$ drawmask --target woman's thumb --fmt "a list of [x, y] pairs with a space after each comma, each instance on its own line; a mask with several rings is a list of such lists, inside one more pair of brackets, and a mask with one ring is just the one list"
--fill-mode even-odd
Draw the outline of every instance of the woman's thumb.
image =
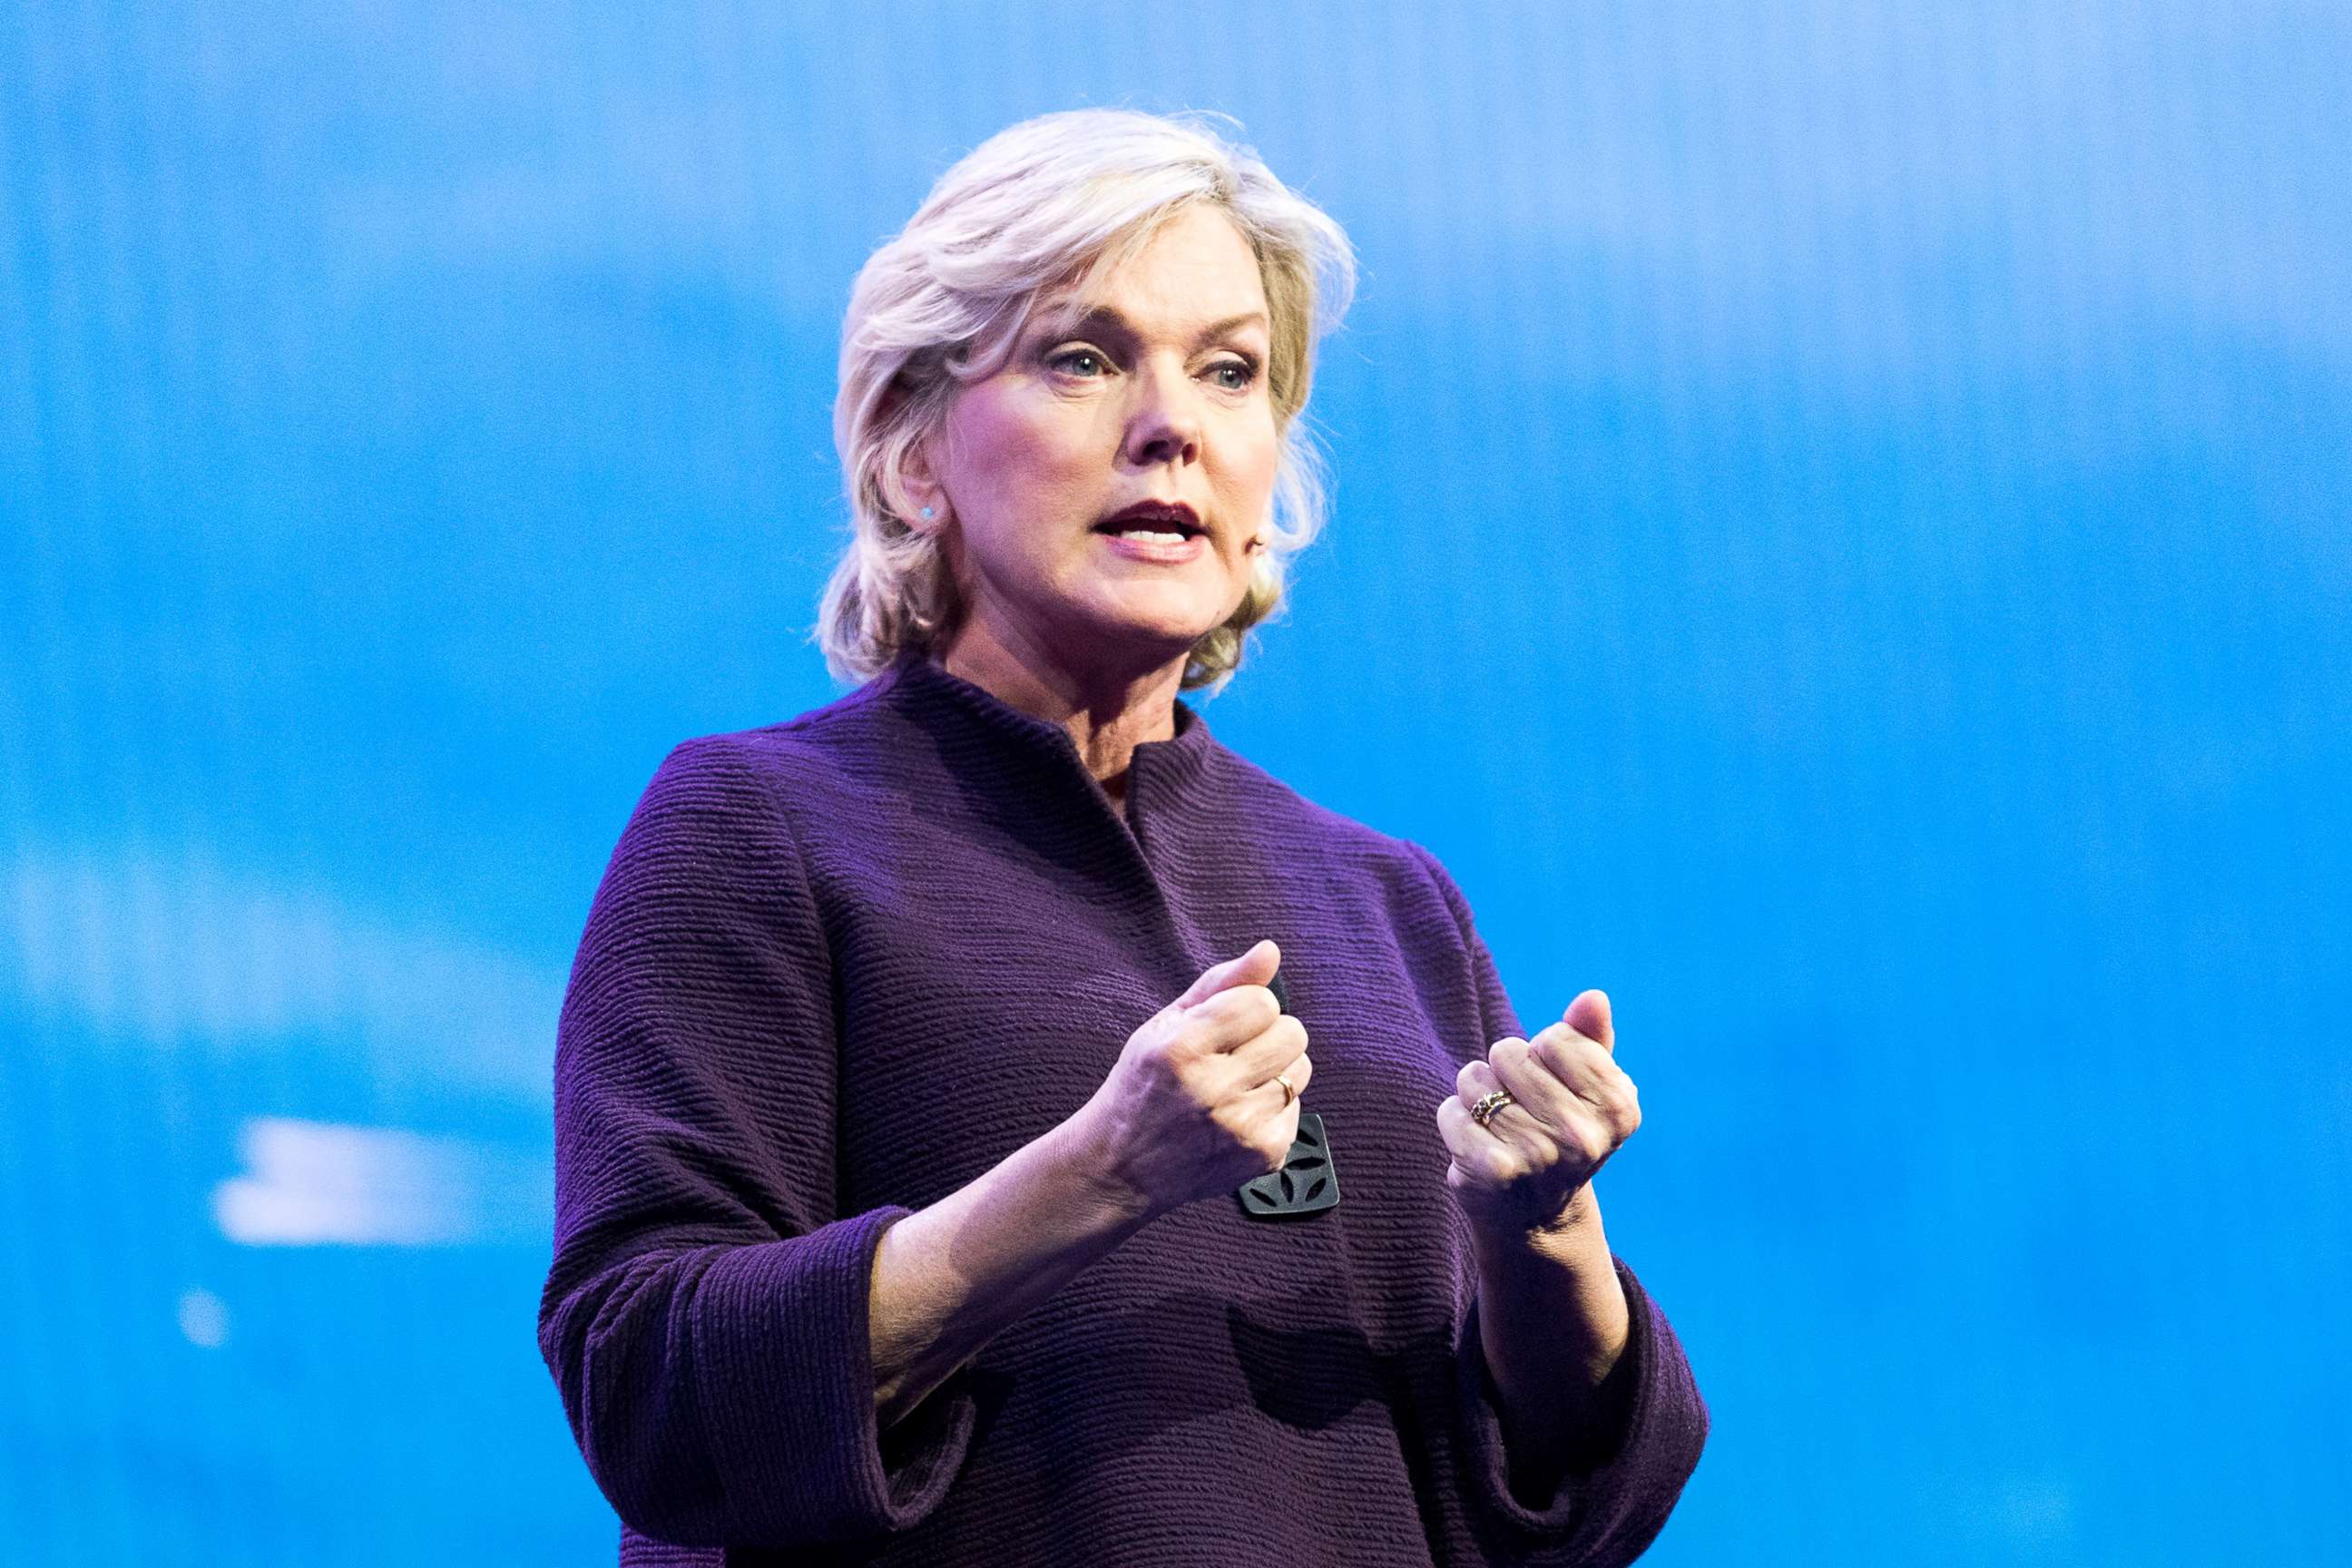
[[1615, 1042], [1612, 1005], [1606, 993], [1598, 989], [1590, 989], [1577, 995], [1564, 1014], [1564, 1020], [1570, 1027], [1593, 1039], [1613, 1053]]
[[1240, 955], [1214, 965], [1202, 973], [1177, 1001], [1179, 1010], [1200, 1005], [1223, 990], [1244, 984], [1266, 984], [1280, 967], [1280, 949], [1271, 939], [1263, 939]]

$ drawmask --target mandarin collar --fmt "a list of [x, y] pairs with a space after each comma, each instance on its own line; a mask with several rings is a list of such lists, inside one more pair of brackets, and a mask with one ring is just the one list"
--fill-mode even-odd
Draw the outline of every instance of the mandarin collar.
[[[926, 653], [909, 648], [900, 653], [883, 676], [883, 690], [919, 710], [960, 714], [986, 729], [1023, 744], [1061, 752], [1083, 770], [1084, 763], [1067, 731], [1060, 725], [1024, 712], [982, 687], [950, 672]], [[1194, 779], [1219, 747], [1199, 711], [1180, 698], [1174, 701], [1174, 735], [1168, 739], [1141, 742], [1133, 749], [1130, 786], [1146, 774], [1174, 787]]]

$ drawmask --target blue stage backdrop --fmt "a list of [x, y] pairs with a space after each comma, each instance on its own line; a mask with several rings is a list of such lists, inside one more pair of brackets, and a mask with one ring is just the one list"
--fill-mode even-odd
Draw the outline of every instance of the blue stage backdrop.
[[828, 427], [837, 320], [854, 271], [957, 154], [1013, 119], [1076, 104], [1218, 109], [1354, 235], [1366, 279], [1312, 407], [1338, 473], [1337, 518], [1245, 671], [1204, 710], [1220, 736], [1324, 804], [1433, 847], [1463, 882], [1527, 1017], [1608, 987], [1649, 1121], [1603, 1181], [1612, 1233], [1681, 1327], [1717, 1425], [1656, 1563], [2352, 1562], [2352, 25], [2342, 7], [2266, 4], [1345, 5], [30, 5], [0, 16], [0, 1555], [23, 1563], [580, 1563], [610, 1560], [617, 1527], [574, 1452], [532, 1335], [551, 1219], [550, 1062], [560, 992], [595, 880], [634, 798], [673, 742], [790, 716], [835, 694], [806, 634], [844, 518]]

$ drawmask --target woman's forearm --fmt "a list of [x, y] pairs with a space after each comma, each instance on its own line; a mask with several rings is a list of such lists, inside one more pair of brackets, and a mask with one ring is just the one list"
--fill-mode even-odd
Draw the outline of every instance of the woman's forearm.
[[1569, 1469], [1584, 1468], [1623, 1417], [1622, 1379], [1611, 1380], [1626, 1346], [1631, 1318], [1601, 1225], [1598, 1201], [1589, 1185], [1577, 1195], [1562, 1223], [1545, 1230], [1503, 1237], [1473, 1226], [1473, 1249], [1477, 1268], [1481, 1348], [1501, 1401], [1506, 1451], [1511, 1459], [1514, 1489], [1538, 1499], [1549, 1496]]
[[869, 1290], [869, 1324], [878, 1420], [885, 1428], [905, 1416], [983, 1345], [1146, 1224], [1151, 1215], [1133, 1195], [1101, 1179], [1104, 1163], [1085, 1122], [1075, 1118], [1021, 1148], [962, 1188], [891, 1226], [877, 1247]]

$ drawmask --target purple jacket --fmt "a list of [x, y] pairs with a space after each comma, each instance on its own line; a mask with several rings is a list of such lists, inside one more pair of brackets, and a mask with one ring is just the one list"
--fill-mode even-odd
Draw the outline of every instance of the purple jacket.
[[[1707, 1417], [1675, 1337], [1630, 1273], [1629, 1418], [1550, 1499], [1515, 1497], [1476, 1330], [1475, 1281], [1433, 1115], [1462, 1063], [1520, 1027], [1458, 889], [1429, 852], [1319, 808], [1219, 743], [1183, 703], [1174, 738], [1136, 748], [1124, 816], [1088, 773], [1066, 732], [913, 656], [845, 699], [782, 725], [682, 744], [658, 770], [620, 841], [589, 916], [561, 1020], [556, 1062], [557, 1223], [538, 1337], [590, 1471], [621, 1518], [623, 1563], [1257, 1564], [1624, 1563], [1655, 1536], [1699, 1457]], [[901, 1424], [878, 1434], [866, 1307], [875, 1244], [894, 1220], [953, 1191], [1073, 1113], [1101, 1083], [1132, 1030], [1208, 967], [1268, 935], [1281, 943], [1288, 1005], [1307, 1026], [1316, 1068], [1306, 1108], [1326, 1119], [1342, 1202], [1318, 1215], [1268, 1223], [1213, 1199], [1160, 1217], [994, 1341]]]

